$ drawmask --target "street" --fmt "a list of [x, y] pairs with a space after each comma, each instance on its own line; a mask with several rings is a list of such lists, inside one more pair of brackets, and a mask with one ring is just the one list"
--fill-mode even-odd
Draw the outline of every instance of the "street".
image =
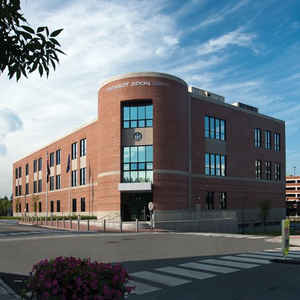
[[[299, 265], [295, 265], [271, 262], [272, 258], [280, 257], [279, 248], [281, 244], [268, 241], [270, 237], [260, 236], [195, 233], [80, 233], [63, 232], [0, 222], [0, 245], [1, 249], [0, 268], [4, 282], [18, 290], [18, 284], [22, 287], [22, 277], [30, 272], [33, 264], [44, 258], [53, 258], [57, 256], [64, 256], [89, 257], [93, 260], [116, 263], [121, 262], [127, 269], [136, 288], [135, 294], [128, 298], [145, 300], [156, 299], [215, 299], [272, 299], [298, 299], [300, 288]], [[290, 257], [294, 259], [300, 257], [296, 247]], [[6, 274], [21, 274], [17, 282], [13, 282], [14, 278]]]

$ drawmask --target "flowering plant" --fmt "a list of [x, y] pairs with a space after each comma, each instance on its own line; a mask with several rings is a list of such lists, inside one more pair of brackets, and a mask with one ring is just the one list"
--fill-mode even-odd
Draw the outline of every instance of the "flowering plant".
[[93, 262], [89, 259], [83, 259], [72, 257], [58, 257], [50, 260], [45, 259], [34, 265], [26, 286], [25, 293], [27, 293], [25, 298], [30, 299], [63, 299], [67, 300], [71, 299], [96, 300], [120, 300], [131, 293], [134, 287], [125, 285], [128, 283], [129, 276], [126, 270], [119, 264], [114, 265], [107, 263], [103, 263]]

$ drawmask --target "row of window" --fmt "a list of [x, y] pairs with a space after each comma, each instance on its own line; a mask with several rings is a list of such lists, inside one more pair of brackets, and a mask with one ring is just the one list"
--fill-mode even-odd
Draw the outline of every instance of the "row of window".
[[227, 209], [227, 193], [225, 192], [218, 192], [217, 195], [217, 199], [215, 199], [215, 192], [207, 192], [206, 195], [206, 199], [205, 206], [206, 204], [206, 209], [210, 210], [217, 209]]
[[[280, 181], [281, 179], [281, 168], [280, 163], [275, 162], [275, 163], [270, 162], [272, 161], [267, 161], [263, 162], [260, 160], [256, 160], [255, 162], [255, 166], [256, 178], [259, 179], [271, 180]], [[262, 168], [263, 166], [264, 163], [264, 174]], [[272, 167], [274, 164], [273, 173], [272, 171]]]
[[147, 145], [145, 146], [137, 146], [123, 147], [122, 169], [122, 182], [153, 182], [153, 145]]
[[[56, 162], [56, 166], [61, 164], [61, 149], [59, 149], [55, 151], [57, 152], [51, 152], [49, 155], [49, 163], [50, 167], [54, 166]], [[40, 159], [35, 159], [33, 162], [33, 172], [41, 171], [42, 169], [42, 158], [38, 158]], [[86, 138], [80, 140], [80, 157], [86, 156]], [[76, 142], [71, 145], [71, 155], [72, 159], [76, 159], [77, 157], [77, 142]], [[16, 179], [22, 177], [22, 167], [19, 167], [15, 168], [15, 177]], [[25, 166], [25, 175], [29, 175], [29, 165], [28, 162]]]
[[205, 136], [207, 138], [211, 139], [215, 139], [225, 141], [226, 137], [226, 124], [225, 120], [220, 119], [210, 116], [205, 116], [204, 120]]
[[[61, 175], [57, 175], [54, 177], [55, 176], [50, 176], [50, 185], [49, 190], [51, 191], [55, 189], [61, 189]], [[33, 182], [33, 193], [42, 192], [42, 181], [41, 179]], [[81, 168], [80, 171], [80, 180], [79, 184], [81, 185], [85, 185], [86, 183], [86, 168]], [[71, 176], [71, 185], [76, 187], [77, 183], [77, 174], [76, 170], [73, 170]], [[18, 185], [20, 186], [16, 186], [15, 195], [16, 196], [21, 196], [22, 194], [22, 185]], [[25, 194], [29, 194], [29, 183], [26, 183], [26, 185]], [[55, 183], [54, 181], [55, 177], [56, 179]]]
[[140, 104], [124, 104], [122, 108], [122, 118], [123, 128], [136, 128], [153, 127], [153, 105], [150, 103], [142, 103]]
[[[86, 204], [85, 197], [81, 197], [80, 200], [80, 212], [85, 212], [86, 210]], [[77, 212], [77, 199], [75, 198], [73, 199], [72, 200], [72, 212]], [[51, 213], [55, 212], [55, 201], [50, 201], [50, 211]], [[56, 212], [60, 212], [61, 211], [60, 200], [57, 200], [56, 203]], [[16, 212], [22, 212], [22, 208], [21, 203], [16, 203]], [[38, 202], [38, 212], [42, 212], [42, 202]], [[33, 211], [33, 212], [37, 212], [37, 202], [34, 202]], [[29, 210], [29, 206], [28, 203], [26, 203], [25, 210], [28, 214]]]
[[[256, 148], [262, 148], [263, 144], [262, 143], [262, 130], [259, 128], [255, 128], [254, 131], [254, 144]], [[272, 132], [268, 130], [265, 130], [264, 133], [264, 148], [268, 150], [271, 150], [272, 148], [272, 142], [271, 135], [272, 137]], [[274, 151], [279, 152], [280, 150], [280, 134], [278, 133], [274, 133], [273, 137]]]
[[214, 153], [205, 153], [205, 175], [212, 176], [226, 176], [226, 155]]

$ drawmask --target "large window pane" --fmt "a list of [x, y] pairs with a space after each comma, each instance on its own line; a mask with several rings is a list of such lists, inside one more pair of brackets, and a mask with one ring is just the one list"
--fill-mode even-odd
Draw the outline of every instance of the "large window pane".
[[153, 125], [153, 124], [152, 120], [146, 120], [146, 127], [152, 127]]
[[133, 120], [137, 120], [137, 107], [135, 106], [131, 106], [130, 109], [130, 119]]
[[137, 149], [137, 147], [131, 147], [131, 154], [130, 152], [131, 156], [130, 154], [131, 160], [131, 162], [138, 162]]
[[226, 165], [224, 164], [226, 164], [225, 157], [224, 155], [221, 155], [221, 176], [225, 176]]
[[207, 116], [205, 116], [205, 122], [204, 120], [205, 130], [205, 137], [209, 138], [209, 117]]
[[215, 138], [215, 121], [213, 117], [210, 117], [210, 138]]
[[212, 154], [210, 156], [210, 171], [212, 176], [216, 175], [215, 174], [215, 156], [216, 155]]
[[147, 105], [146, 108], [146, 119], [153, 119], [153, 105]]
[[141, 162], [145, 162], [145, 146], [139, 146], [138, 149], [138, 161]]
[[131, 170], [137, 170], [137, 163], [131, 163]]
[[123, 154], [123, 162], [126, 163], [130, 162], [130, 148], [128, 147], [124, 147]]
[[141, 182], [145, 182], [145, 171], [139, 171], [138, 174], [138, 181]]
[[137, 121], [131, 121], [130, 123], [130, 127], [133, 128], [137, 128]]
[[218, 154], [216, 154], [216, 176], [220, 176], [221, 175], [220, 164], [220, 155]]
[[153, 171], [146, 171], [146, 182], [153, 182]]
[[138, 119], [141, 120], [145, 119], [145, 106], [138, 106]]
[[216, 119], [216, 125], [215, 123], [216, 129], [216, 139], [220, 139], [220, 120], [218, 119]]
[[148, 162], [152, 162], [153, 160], [153, 146], [146, 146], [146, 161]]
[[209, 166], [210, 164], [209, 153], [205, 153], [205, 175], [210, 175], [210, 166]]
[[224, 120], [220, 120], [221, 130], [221, 140], [225, 140], [225, 121]]
[[137, 171], [132, 171], [131, 173], [131, 177], [130, 181], [133, 182], [137, 182], [138, 178], [137, 175]]
[[124, 106], [123, 109], [123, 116], [124, 120], [130, 120], [130, 110], [128, 106]]
[[130, 172], [124, 172], [123, 175], [123, 182], [130, 182]]
[[145, 163], [139, 163], [138, 165], [138, 169], [141, 170], [145, 170]]

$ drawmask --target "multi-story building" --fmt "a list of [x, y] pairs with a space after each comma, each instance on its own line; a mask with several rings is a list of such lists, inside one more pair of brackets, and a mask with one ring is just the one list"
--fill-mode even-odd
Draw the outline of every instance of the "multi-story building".
[[254, 221], [258, 218], [260, 204], [264, 201], [270, 201], [270, 215], [273, 220], [279, 220], [285, 216], [285, 122], [259, 113], [257, 108], [237, 102], [233, 104], [226, 103], [224, 97], [195, 87], [190, 87], [181, 79], [171, 75], [152, 72], [145, 73], [132, 73], [114, 78], [104, 83], [98, 92], [98, 115], [97, 120], [21, 159], [13, 164], [14, 174], [13, 183], [15, 215], [25, 212], [32, 214], [92, 214], [99, 217], [108, 216], [130, 220], [148, 215], [148, 203], [153, 201], [155, 217], [161, 219], [182, 218], [183, 212], [216, 211], [237, 211], [241, 222]]
[[290, 216], [300, 216], [300, 176], [294, 176], [290, 175], [286, 177], [286, 201], [287, 215]]

